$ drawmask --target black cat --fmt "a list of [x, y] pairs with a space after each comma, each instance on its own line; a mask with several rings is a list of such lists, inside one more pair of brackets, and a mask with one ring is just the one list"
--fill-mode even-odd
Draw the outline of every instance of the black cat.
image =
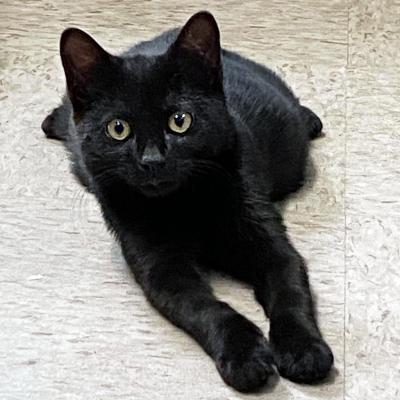
[[[215, 362], [218, 370], [225, 382], [240, 391], [253, 391], [266, 384], [276, 365], [280, 374], [293, 381], [311, 383], [325, 378], [331, 369], [334, 357], [318, 329], [304, 261], [288, 240], [281, 217], [273, 203], [299, 188], [302, 184], [310, 139], [320, 135], [322, 128], [321, 121], [313, 112], [303, 106], [281, 79], [268, 69], [220, 47], [219, 31], [213, 16], [205, 11], [191, 17], [181, 30], [171, 30], [152, 40], [138, 44], [120, 57], [110, 55], [89, 36], [78, 29], [67, 29], [61, 36], [61, 57], [67, 80], [68, 98], [44, 120], [42, 127], [48, 137], [64, 140], [70, 153], [74, 174], [98, 198], [106, 222], [121, 244], [125, 258], [151, 304], [173, 323], [193, 336]], [[225, 303], [216, 299], [210, 286], [202, 275], [202, 269], [212, 269], [226, 272], [253, 285], [257, 299], [270, 319], [270, 344], [256, 326]]]

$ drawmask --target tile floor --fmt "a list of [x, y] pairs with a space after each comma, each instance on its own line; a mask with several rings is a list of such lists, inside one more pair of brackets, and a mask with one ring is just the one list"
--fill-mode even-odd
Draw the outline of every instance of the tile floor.
[[[400, 172], [400, 0], [298, 0], [289, 3], [281, 0], [236, 1], [111, 1], [0, 0], [0, 395], [1, 400], [112, 399], [162, 400], [279, 399], [303, 399], [394, 400], [400, 398]], [[271, 393], [244, 396], [223, 385], [212, 363], [192, 340], [165, 321], [147, 304], [124, 263], [119, 250], [103, 226], [96, 203], [70, 176], [65, 152], [60, 144], [45, 140], [40, 129], [41, 119], [57, 104], [65, 86], [58, 51], [58, 38], [66, 26], [79, 26], [95, 36], [110, 51], [117, 52], [168, 27], [179, 25], [198, 9], [212, 10], [220, 25], [223, 44], [272, 67], [284, 77], [304, 102], [320, 114], [325, 124], [326, 138], [315, 142], [311, 151], [317, 174], [314, 184], [284, 205], [287, 223], [295, 244], [308, 261], [313, 288], [317, 296], [322, 329], [335, 353], [337, 373], [335, 381], [318, 386], [296, 385], [282, 379]], [[216, 292], [267, 331], [268, 327], [262, 312], [248, 288], [229, 280], [215, 279]]]

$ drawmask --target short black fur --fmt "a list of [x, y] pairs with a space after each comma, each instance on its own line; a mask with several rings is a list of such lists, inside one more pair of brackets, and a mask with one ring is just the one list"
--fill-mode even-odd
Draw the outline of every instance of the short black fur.
[[[175, 29], [135, 46], [120, 57], [110, 55], [85, 33], [76, 29], [68, 29], [62, 34], [60, 51], [67, 80], [68, 96], [44, 121], [42, 127], [48, 137], [63, 140], [71, 156], [73, 171], [83, 185], [97, 197], [107, 224], [120, 242], [125, 258], [148, 299], [161, 314], [194, 337], [215, 362], [218, 370], [225, 382], [240, 391], [254, 391], [266, 384], [276, 365], [281, 376], [297, 382], [312, 383], [325, 378], [331, 369], [333, 357], [318, 328], [304, 260], [289, 241], [280, 215], [273, 202], [283, 199], [302, 185], [310, 140], [321, 134], [322, 123], [312, 111], [302, 105], [282, 80], [268, 69], [228, 50], [221, 50], [217, 24], [210, 13], [201, 12], [194, 15], [181, 30]], [[270, 319], [269, 343], [255, 325], [223, 302], [216, 299], [202, 272], [207, 269], [222, 271], [247, 282], [254, 287], [255, 295]], [[168, 129], [168, 117], [176, 111], [191, 113], [193, 123], [183, 136]], [[133, 132], [127, 139], [118, 141], [106, 134], [107, 123], [116, 118], [128, 121]]]

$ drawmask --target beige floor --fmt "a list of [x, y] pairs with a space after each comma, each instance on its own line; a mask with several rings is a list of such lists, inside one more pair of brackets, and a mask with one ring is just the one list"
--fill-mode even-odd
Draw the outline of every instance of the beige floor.
[[[292, 399], [400, 400], [400, 171], [400, 1], [392, 0], [214, 1], [68, 1], [0, 0], [0, 367], [0, 400], [108, 399], [151, 399], [208, 400], [256, 398]], [[166, 322], [147, 304], [126, 268], [118, 248], [105, 230], [93, 198], [84, 192], [70, 176], [65, 152], [60, 144], [45, 140], [39, 128], [44, 115], [56, 105], [65, 85], [57, 51], [59, 34], [66, 26], [79, 26], [93, 35], [111, 51], [119, 51], [132, 43], [179, 24], [200, 8], [212, 10], [219, 21], [224, 45], [268, 65], [282, 74], [303, 100], [323, 117], [327, 137], [314, 143], [312, 154], [318, 173], [314, 185], [286, 205], [286, 218], [294, 241], [309, 262], [312, 284], [318, 297], [321, 326], [336, 355], [337, 376], [334, 382], [310, 388], [281, 380], [273, 392], [250, 396], [240, 395], [223, 384], [212, 363], [193, 341]], [[238, 284], [216, 278], [217, 293], [268, 331], [267, 322], [249, 290]]]

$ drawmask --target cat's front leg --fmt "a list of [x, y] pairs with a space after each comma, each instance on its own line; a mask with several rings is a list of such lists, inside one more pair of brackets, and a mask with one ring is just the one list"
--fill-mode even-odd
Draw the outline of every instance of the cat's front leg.
[[198, 271], [194, 257], [176, 246], [152, 249], [148, 246], [137, 245], [138, 241], [131, 238], [122, 240], [123, 251], [126, 259], [133, 271], [136, 279], [141, 286], [151, 304], [163, 315], [177, 326], [191, 335], [213, 359], [222, 378], [229, 385], [240, 391], [246, 392], [256, 390], [265, 385], [274, 372], [272, 365], [272, 354], [268, 343], [260, 330], [251, 322], [234, 310], [227, 304], [216, 299], [211, 288]]
[[[275, 360], [281, 375], [293, 381], [303, 383], [312, 383], [320, 381], [327, 377], [333, 365], [333, 354], [321, 334], [317, 324], [315, 310], [304, 263], [301, 257], [293, 254], [280, 265], [281, 254], [272, 255], [271, 269], [266, 272], [264, 276], [265, 282], [261, 286], [265, 285], [263, 293], [261, 287], [256, 296], [261, 299], [266, 311], [270, 317], [270, 340], [274, 350]], [[279, 250], [283, 248], [284, 244], [277, 244]]]
[[315, 310], [305, 265], [302, 258], [291, 244], [286, 235], [285, 230], [278, 217], [269, 221], [259, 222], [252, 230], [253, 239], [251, 248], [249, 248], [249, 260], [253, 259], [255, 271], [255, 294], [270, 319], [270, 341], [274, 352], [274, 356], [280, 375], [296, 382], [311, 383], [319, 381], [327, 377], [333, 365], [333, 354], [321, 334], [317, 324]]

